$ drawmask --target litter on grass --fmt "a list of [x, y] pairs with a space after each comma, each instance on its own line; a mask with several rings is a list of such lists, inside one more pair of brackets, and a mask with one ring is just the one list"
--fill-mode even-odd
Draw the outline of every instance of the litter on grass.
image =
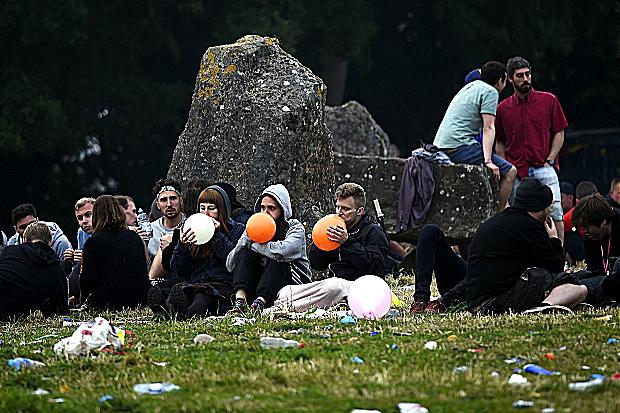
[[197, 345], [203, 344], [207, 344], [212, 342], [216, 339], [215, 338], [207, 334], [199, 334], [194, 337], [193, 342]]
[[523, 367], [523, 371], [527, 373], [538, 375], [544, 375], [548, 376], [553, 375], [558, 375], [562, 374], [560, 372], [552, 371], [546, 369], [538, 365], [534, 364], [527, 364]]
[[609, 345], [616, 344], [618, 343], [618, 339], [614, 338], [610, 338], [607, 340], [607, 344]]
[[134, 335], [131, 331], [117, 328], [112, 325], [104, 318], [98, 317], [93, 321], [82, 323], [75, 331], [72, 336], [62, 339], [53, 346], [56, 353], [63, 353], [70, 356], [82, 355], [86, 355], [93, 351], [104, 351], [116, 354], [124, 354], [125, 347], [132, 349]]
[[429, 410], [425, 407], [418, 403], [402, 402], [397, 404], [397, 406], [399, 410], [399, 413], [429, 413]]
[[282, 338], [272, 337], [260, 337], [260, 344], [261, 348], [265, 349], [280, 348], [286, 348], [293, 347], [302, 348], [305, 346], [301, 343], [295, 340], [287, 340]]
[[599, 374], [591, 374], [590, 380], [581, 382], [574, 382], [569, 384], [569, 389], [577, 391], [586, 391], [598, 387], [602, 385], [604, 381], [604, 376]]
[[114, 397], [110, 395], [102, 395], [98, 400], [99, 403], [104, 403], [108, 401], [110, 401], [114, 399]]
[[355, 357], [351, 357], [350, 360], [351, 362], [359, 364], [363, 364], [365, 363], [363, 359], [358, 356], [353, 356]]
[[356, 324], [356, 321], [354, 317], [350, 315], [345, 315], [340, 321], [341, 324]]
[[45, 395], [49, 395], [50, 393], [49, 391], [41, 388], [38, 388], [32, 392], [33, 395], [40, 396]]
[[509, 377], [508, 384], [513, 385], [518, 385], [527, 386], [530, 384], [528, 380], [523, 376], [519, 374], [514, 373]]
[[463, 373], [467, 371], [468, 369], [468, 367], [466, 366], [460, 366], [453, 368], [453, 373]]
[[46, 364], [39, 361], [33, 360], [28, 358], [16, 357], [18, 358], [8, 360], [8, 365], [16, 370], [21, 370], [22, 368], [26, 369], [29, 368], [33, 368], [46, 366]]
[[438, 345], [436, 341], [429, 341], [424, 344], [424, 348], [428, 349], [429, 350], [434, 350], [436, 349]]
[[529, 408], [534, 406], [534, 402], [532, 401], [518, 400], [514, 402], [513, 401], [512, 407], [515, 408]]
[[155, 395], [164, 393], [180, 389], [180, 387], [172, 383], [168, 382], [163, 382], [161, 383], [142, 383], [134, 385], [133, 388], [134, 391], [139, 394], [146, 394]]
[[251, 319], [239, 317], [235, 317], [231, 320], [233, 321], [231, 325], [232, 326], [243, 326], [247, 324], [252, 324], [256, 321], [255, 318], [249, 318]]

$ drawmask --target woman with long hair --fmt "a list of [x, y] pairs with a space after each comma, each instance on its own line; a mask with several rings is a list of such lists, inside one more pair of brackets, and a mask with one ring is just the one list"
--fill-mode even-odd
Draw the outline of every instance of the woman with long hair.
[[202, 245], [195, 245], [195, 233], [189, 228], [182, 228], [179, 241], [175, 247], [171, 261], [171, 268], [175, 274], [188, 281], [175, 285], [171, 290], [168, 299], [168, 306], [175, 317], [182, 318], [189, 316], [213, 315], [224, 314], [232, 305], [230, 298], [232, 294], [232, 274], [226, 269], [226, 259], [245, 230], [245, 226], [231, 219], [231, 203], [226, 193], [220, 186], [212, 185], [201, 192], [198, 201], [198, 212], [208, 215], [213, 221], [215, 228], [214, 234], [210, 241]]
[[116, 199], [110, 195], [102, 195], [97, 198], [93, 206], [93, 214], [92, 218], [93, 234], [84, 244], [82, 267], [80, 278], [81, 301], [89, 307], [98, 308], [119, 309], [137, 306], [146, 302], [146, 297], [150, 284], [148, 279], [145, 246], [139, 235], [127, 228], [124, 211]]

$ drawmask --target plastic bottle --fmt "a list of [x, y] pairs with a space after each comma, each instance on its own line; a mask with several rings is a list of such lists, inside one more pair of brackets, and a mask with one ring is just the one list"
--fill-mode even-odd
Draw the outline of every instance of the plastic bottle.
[[153, 230], [147, 214], [140, 209], [139, 211], [140, 211], [138, 215], [137, 216], [137, 223], [140, 228], [141, 228], [148, 234], [149, 238], [152, 238], [153, 234]]
[[586, 391], [599, 386], [603, 384], [604, 380], [604, 376], [599, 374], [592, 374], [589, 381], [570, 383], [569, 386], [570, 390], [582, 391]]
[[523, 371], [524, 371], [531, 374], [544, 375], [552, 375], [557, 374], [542, 367], [535, 364], [527, 364], [523, 367]]
[[169, 382], [165, 382], [161, 383], [145, 383], [135, 384], [133, 387], [134, 391], [139, 394], [160, 394], [168, 392], [175, 390], [179, 390], [179, 386]]
[[28, 358], [24, 358], [18, 357], [19, 358], [11, 359], [7, 362], [9, 366], [16, 369], [16, 370], [20, 370], [22, 367], [25, 368], [30, 368], [46, 366], [44, 365], [46, 364], [35, 360], [32, 360]]
[[264, 349], [279, 348], [283, 348], [294, 347], [301, 348], [302, 346], [300, 342], [293, 340], [287, 340], [282, 338], [268, 337], [260, 337], [260, 346]]

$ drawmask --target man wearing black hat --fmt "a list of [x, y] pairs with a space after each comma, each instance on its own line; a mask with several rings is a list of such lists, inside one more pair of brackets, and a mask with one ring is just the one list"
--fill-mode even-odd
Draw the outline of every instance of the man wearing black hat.
[[466, 285], [467, 304], [471, 312], [483, 314], [526, 311], [538, 306], [548, 306], [553, 305], [571, 307], [583, 301], [587, 295], [587, 287], [569, 283], [575, 280], [567, 279], [559, 280], [550, 275], [562, 272], [564, 268], [564, 252], [555, 226], [549, 216], [549, 208], [553, 201], [553, 195], [551, 189], [534, 178], [524, 178], [517, 190], [513, 206], [500, 212], [481, 225], [471, 243], [467, 268]]

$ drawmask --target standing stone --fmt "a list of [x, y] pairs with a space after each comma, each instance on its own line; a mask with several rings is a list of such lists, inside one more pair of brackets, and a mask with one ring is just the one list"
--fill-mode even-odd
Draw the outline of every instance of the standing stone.
[[188, 121], [175, 149], [168, 176], [184, 182], [194, 177], [201, 177], [213, 182], [222, 181], [231, 182], [237, 189], [238, 199], [248, 206], [253, 205], [257, 196], [270, 184], [281, 183], [288, 187], [296, 216], [308, 226], [333, 209], [333, 194], [334, 174], [331, 135], [325, 126], [324, 115], [326, 88], [323, 82], [297, 60], [282, 50], [276, 39], [249, 34], [234, 44], [210, 47], [202, 58], [194, 92]]
[[356, 101], [351, 101], [341, 106], [325, 108], [325, 117], [326, 125], [332, 134], [333, 138], [333, 152], [351, 155], [364, 156], [378, 156], [385, 157], [389, 155], [390, 144], [388, 136], [384, 130], [379, 126], [365, 107]]

